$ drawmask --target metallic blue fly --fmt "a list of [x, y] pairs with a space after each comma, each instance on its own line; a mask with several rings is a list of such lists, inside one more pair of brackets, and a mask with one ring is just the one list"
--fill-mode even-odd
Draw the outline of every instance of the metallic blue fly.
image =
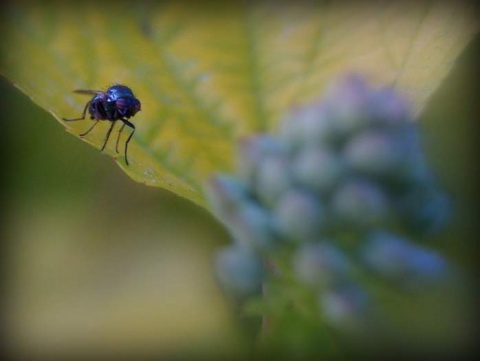
[[127, 165], [129, 165], [127, 154], [128, 144], [132, 137], [135, 131], [135, 127], [128, 119], [134, 116], [137, 112], [141, 110], [141, 103], [134, 95], [132, 91], [129, 87], [119, 84], [109, 87], [106, 91], [92, 90], [75, 90], [74, 93], [85, 94], [93, 94], [93, 98], [87, 102], [80, 118], [69, 119], [61, 118], [65, 121], [72, 121], [85, 120], [87, 109], [89, 110], [90, 118], [96, 122], [85, 132], [78, 136], [82, 137], [86, 136], [100, 121], [107, 120], [112, 123], [106, 135], [101, 151], [105, 149], [107, 143], [116, 121], [119, 120], [123, 123], [119, 131], [115, 149], [118, 154], [118, 147], [120, 136], [126, 124], [129, 127], [133, 130], [125, 142], [125, 160]]

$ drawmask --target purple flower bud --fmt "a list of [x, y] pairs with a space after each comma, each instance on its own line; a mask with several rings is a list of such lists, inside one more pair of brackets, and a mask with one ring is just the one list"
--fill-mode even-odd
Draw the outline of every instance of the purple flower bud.
[[403, 172], [406, 168], [407, 162], [403, 148], [396, 140], [396, 139], [386, 132], [378, 129], [375, 129], [366, 131], [354, 136], [347, 145], [345, 149], [345, 158], [347, 163], [355, 170], [367, 175], [375, 176], [379, 177], [384, 176], [397, 176]]
[[397, 183], [409, 187], [431, 181], [432, 175], [428, 167], [427, 161], [423, 150], [421, 146], [421, 142], [420, 135], [414, 123], [410, 122], [401, 122], [390, 128], [391, 136], [396, 143], [400, 153], [402, 153], [404, 160], [401, 164], [396, 175]]
[[253, 184], [255, 195], [261, 200], [264, 205], [273, 206], [278, 199], [291, 185], [291, 176], [289, 168], [290, 165], [286, 157], [278, 155], [273, 155], [264, 157], [255, 177]]
[[411, 270], [418, 282], [425, 283], [436, 282], [445, 279], [448, 273], [448, 268], [446, 260], [441, 256], [439, 254], [424, 248], [416, 247], [416, 249], [410, 260], [410, 266]]
[[362, 257], [369, 267], [390, 278], [400, 279], [407, 276], [409, 272], [409, 258], [411, 255], [411, 246], [409, 242], [401, 237], [384, 231], [378, 231], [371, 234], [369, 237], [362, 253]]
[[390, 206], [388, 198], [380, 188], [373, 183], [363, 180], [349, 180], [339, 187], [335, 192], [332, 197], [330, 206], [335, 218], [336, 223], [341, 227], [347, 227], [351, 226], [362, 227], [371, 227], [380, 224], [388, 219], [390, 211]]
[[263, 267], [261, 259], [252, 251], [244, 247], [235, 244], [226, 247], [219, 251], [215, 259], [215, 269], [217, 278], [220, 284], [227, 290], [238, 297], [245, 297], [260, 292], [263, 278]]
[[234, 177], [225, 175], [215, 175], [206, 185], [206, 196], [215, 214], [222, 222], [226, 222], [238, 205], [248, 198], [248, 191], [246, 185]]
[[400, 281], [405, 285], [411, 285], [435, 281], [443, 279], [447, 272], [447, 267], [444, 259], [434, 252], [425, 248], [415, 245], [409, 241], [399, 236], [386, 232], [380, 231], [370, 235], [368, 242], [363, 250], [362, 257], [370, 268], [390, 279]]
[[301, 246], [294, 255], [293, 260], [293, 267], [295, 274], [300, 281], [311, 286], [318, 286], [323, 288], [331, 286], [345, 279], [347, 274], [350, 270], [348, 261], [344, 253], [339, 249], [330, 243], [324, 242], [318, 243], [311, 243]]
[[276, 241], [273, 232], [273, 221], [270, 212], [264, 209], [253, 202], [244, 202], [236, 208], [227, 221], [227, 225], [234, 239], [245, 246], [260, 251], [268, 251], [274, 248]]
[[400, 96], [393, 88], [386, 88], [371, 93], [372, 111], [372, 116], [377, 119], [383, 122], [392, 123], [406, 122], [412, 121], [412, 116], [410, 107], [407, 101]]
[[305, 186], [321, 194], [325, 194], [331, 191], [339, 182], [346, 170], [343, 160], [334, 153], [324, 147], [318, 146], [305, 146], [293, 160], [293, 177], [300, 185]]
[[237, 158], [237, 166], [240, 176], [245, 179], [250, 181], [256, 173], [259, 167], [261, 167], [264, 157], [269, 156], [277, 156], [275, 155], [283, 156], [286, 152], [286, 147], [275, 137], [264, 135], [257, 135], [259, 136], [254, 136], [241, 140], [239, 148], [239, 155]]
[[365, 80], [365, 79], [355, 74], [351, 74], [335, 84], [327, 90], [327, 94], [325, 98], [325, 105], [327, 108], [330, 116], [334, 119], [335, 127], [338, 133], [344, 136], [348, 136], [364, 128], [372, 123], [372, 103], [370, 99], [371, 90]]
[[279, 231], [287, 238], [297, 241], [304, 242], [318, 237], [320, 231], [325, 222], [325, 212], [318, 198], [310, 193], [299, 190], [292, 189], [283, 195], [276, 205], [274, 211]]
[[288, 144], [290, 149], [296, 149], [307, 144], [317, 144], [324, 145], [334, 143], [338, 137], [335, 128], [334, 120], [329, 115], [324, 107], [319, 103], [299, 109], [296, 109], [291, 112], [286, 119], [283, 120], [281, 126], [281, 138]]

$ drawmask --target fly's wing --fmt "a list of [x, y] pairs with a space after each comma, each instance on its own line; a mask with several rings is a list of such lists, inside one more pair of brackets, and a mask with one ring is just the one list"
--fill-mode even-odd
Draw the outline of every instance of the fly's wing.
[[96, 95], [103, 93], [103, 91], [97, 90], [88, 90], [80, 89], [78, 90], [74, 90], [74, 92], [79, 94]]

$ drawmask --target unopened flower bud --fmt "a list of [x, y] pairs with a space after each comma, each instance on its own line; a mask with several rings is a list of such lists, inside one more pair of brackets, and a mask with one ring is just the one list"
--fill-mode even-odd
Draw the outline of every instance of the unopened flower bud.
[[368, 227], [373, 227], [387, 220], [390, 212], [390, 207], [388, 198], [381, 189], [376, 184], [363, 180], [349, 180], [337, 189], [332, 197], [330, 206], [335, 218], [336, 223], [341, 227], [343, 226], [347, 227], [352, 226], [363, 228]]
[[296, 252], [293, 258], [293, 267], [295, 274], [300, 281], [311, 286], [315, 286], [323, 288], [331, 286], [343, 279], [345, 279], [349, 271], [349, 264], [346, 256], [341, 250], [330, 243], [325, 241], [310, 243], [301, 246]]
[[285, 141], [289, 148], [293, 150], [297, 149], [309, 144], [321, 144], [325, 145], [337, 143], [338, 137], [334, 122], [335, 120], [331, 118], [323, 105], [319, 103], [311, 106], [293, 110], [283, 121], [281, 125], [281, 139]]
[[434, 252], [425, 248], [415, 245], [408, 240], [396, 235], [383, 231], [377, 231], [370, 235], [363, 252], [363, 258], [369, 267], [379, 273], [392, 280], [399, 281], [407, 285], [411, 285], [419, 282], [423, 283], [432, 281], [443, 278], [446, 274], [446, 263], [443, 258]]
[[409, 104], [392, 88], [385, 88], [371, 93], [371, 101], [374, 106], [372, 106], [372, 117], [384, 122], [392, 124], [403, 122], [408, 122], [413, 121]]
[[246, 185], [237, 178], [226, 175], [217, 175], [207, 183], [206, 191], [206, 195], [215, 215], [223, 222], [228, 222], [229, 218], [240, 203], [244, 201], [248, 196], [248, 190]]
[[239, 174], [242, 178], [248, 181], [251, 181], [262, 164], [264, 157], [269, 156], [284, 155], [286, 150], [285, 147], [277, 138], [266, 135], [259, 135], [241, 140], [239, 147], [239, 154], [237, 158], [237, 166]]
[[286, 157], [278, 155], [265, 156], [258, 170], [255, 178], [253, 184], [255, 195], [260, 199], [262, 203], [272, 207], [282, 194], [288, 190], [292, 183], [291, 180], [291, 173], [289, 167], [289, 162]]
[[293, 178], [301, 185], [307, 187], [321, 194], [325, 194], [332, 191], [334, 187], [338, 184], [346, 172], [346, 168], [343, 159], [325, 147], [317, 146], [305, 146], [297, 155], [293, 161]]
[[365, 175], [379, 177], [394, 176], [404, 171], [406, 162], [405, 155], [402, 151], [404, 149], [394, 140], [396, 139], [386, 132], [378, 129], [361, 132], [350, 140], [345, 150], [345, 158], [347, 163], [355, 170]]
[[261, 259], [252, 251], [247, 248], [234, 244], [224, 248], [218, 252], [215, 262], [215, 269], [217, 278], [222, 286], [227, 290], [236, 296], [241, 298], [260, 292], [263, 276], [263, 265]]
[[370, 90], [368, 85], [362, 77], [353, 74], [344, 78], [329, 88], [324, 100], [325, 106], [328, 110], [328, 114], [334, 119], [335, 128], [338, 134], [347, 137], [359, 131], [372, 124], [372, 104], [370, 98]]
[[250, 247], [259, 251], [268, 251], [272, 249], [276, 246], [275, 236], [273, 233], [273, 222], [271, 213], [263, 208], [252, 202], [242, 202], [231, 215], [227, 223], [227, 225], [234, 239], [247, 247]]
[[311, 193], [299, 190], [293, 189], [285, 193], [277, 203], [274, 212], [279, 230], [286, 238], [296, 241], [304, 242], [310, 239], [314, 239], [319, 236], [320, 231], [325, 222], [325, 212], [323, 207], [318, 198]]

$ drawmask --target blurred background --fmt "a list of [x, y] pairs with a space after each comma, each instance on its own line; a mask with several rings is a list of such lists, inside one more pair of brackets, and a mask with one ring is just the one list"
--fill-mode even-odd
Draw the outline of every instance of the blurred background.
[[[150, 188], [130, 180], [110, 158], [67, 132], [51, 115], [38, 107], [2, 77], [0, 83], [2, 113], [2, 198], [1, 258], [2, 270], [1, 317], [4, 328], [6, 351], [21, 359], [56, 358], [84, 353], [109, 357], [172, 359], [223, 359], [242, 358], [248, 353], [248, 338], [232, 305], [217, 286], [211, 270], [211, 258], [217, 248], [228, 242], [228, 236], [210, 214], [189, 202], [159, 188]], [[438, 244], [467, 275], [475, 275], [477, 259], [476, 237], [478, 212], [477, 191], [479, 174], [477, 167], [478, 108], [476, 103], [479, 92], [477, 63], [480, 45], [478, 36], [464, 52], [445, 81], [428, 103], [421, 121], [425, 143], [433, 166], [438, 172], [444, 186], [451, 194], [455, 204], [455, 219]], [[475, 324], [469, 311], [459, 329], [466, 325], [464, 338], [468, 340]], [[466, 289], [466, 300], [474, 300], [474, 282]]]

